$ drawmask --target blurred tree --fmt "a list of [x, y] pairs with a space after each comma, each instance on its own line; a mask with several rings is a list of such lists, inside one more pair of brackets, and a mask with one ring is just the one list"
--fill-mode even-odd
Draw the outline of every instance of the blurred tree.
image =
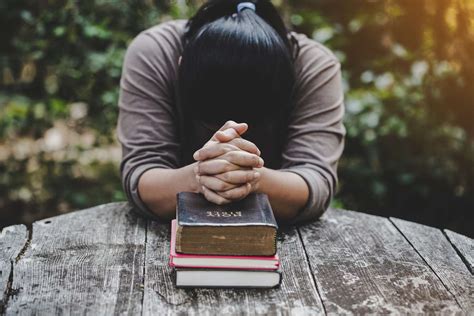
[[293, 14], [292, 20], [297, 30], [311, 35], [336, 51], [343, 64], [347, 90], [346, 107], [346, 126], [348, 130], [347, 148], [340, 169], [341, 187], [338, 204], [386, 216], [397, 216], [441, 227], [451, 227], [472, 236], [474, 197], [474, 110], [473, 106], [474, 94], [473, 68], [474, 44], [474, 3], [468, 0], [436, 1], [427, 0], [341, 1], [299, 1], [292, 1]]
[[[467, 0], [274, 0], [289, 26], [330, 47], [342, 62], [346, 97], [346, 125], [348, 132], [346, 151], [340, 165], [340, 193], [334, 204], [344, 207], [404, 218], [442, 227], [447, 227], [472, 236], [474, 197], [474, 80], [474, 2]], [[118, 167], [120, 152], [115, 139], [118, 91], [122, 63], [128, 42], [142, 30], [169, 19], [186, 18], [194, 12], [205, 0], [129, 0], [125, 1], [111, 0], [59, 1], [5, 0], [0, 3], [0, 210], [0, 224], [5, 225], [20, 221], [24, 222], [97, 204], [124, 199], [119, 180]]]

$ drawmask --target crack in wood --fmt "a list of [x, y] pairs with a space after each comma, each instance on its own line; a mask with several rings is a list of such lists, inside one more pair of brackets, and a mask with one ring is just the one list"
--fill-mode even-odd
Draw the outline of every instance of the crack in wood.
[[423, 261], [426, 265], [433, 273], [438, 279], [447, 291], [454, 299], [457, 305], [461, 308], [462, 308], [462, 306], [458, 300], [456, 296], [451, 290], [441, 277], [433, 268], [428, 262], [425, 258], [414, 245], [412, 242], [402, 231], [396, 224], [393, 220], [392, 218], [388, 218], [389, 222], [398, 230], [403, 237], [414, 250]]
[[[0, 302], [0, 314], [3, 315], [6, 313], [6, 309], [11, 298], [17, 295], [20, 291], [20, 289], [14, 289], [13, 286], [14, 271], [15, 265], [20, 259], [28, 247], [31, 239], [31, 226], [27, 227], [23, 226], [23, 228], [20, 226], [13, 226], [16, 233], [15, 228], [21, 227], [19, 230], [24, 229], [28, 232], [28, 236], [21, 249], [15, 254], [13, 251], [10, 258], [9, 257], [10, 270], [7, 283], [3, 295], [3, 297]], [[10, 250], [16, 245], [12, 244], [6, 250]]]
[[141, 308], [142, 306], [141, 313], [139, 313], [143, 316], [144, 312], [144, 307], [143, 309], [144, 304], [145, 294], [145, 282], [146, 264], [147, 256], [148, 236], [148, 230], [149, 220], [145, 220], [144, 228], [145, 232], [144, 239], [144, 254], [142, 270], [142, 283], [140, 286], [141, 290], [142, 288]]
[[455, 243], [453, 241], [447, 233], [446, 230], [442, 230], [442, 232], [447, 239], [460, 258], [472, 275], [474, 275], [474, 270], [467, 258], [465, 256]]
[[325, 303], [319, 289], [317, 281], [315, 276], [313, 272], [312, 274], [313, 269], [309, 258], [308, 253], [306, 250], [306, 246], [301, 235], [301, 233], [298, 227], [296, 227], [296, 231], [298, 232], [298, 235], [302, 245], [305, 255], [305, 256], [308, 266], [311, 276], [314, 286], [319, 297], [322, 305], [324, 314], [327, 315], [327, 311], [326, 308]]
[[[28, 235], [27, 239], [24, 245], [18, 254], [15, 259], [15, 263], [18, 263], [21, 258], [26, 252], [31, 243], [32, 237], [33, 232], [32, 225], [28, 225], [27, 229]], [[13, 273], [13, 269], [12, 267], [12, 271]]]
[[4, 293], [4, 301], [3, 299], [0, 303], [0, 314], [3, 315], [5, 314], [6, 307], [8, 303], [10, 297], [14, 295], [13, 292], [14, 290], [12, 289], [13, 279], [13, 262], [10, 262], [11, 266], [11, 268], [8, 281], [6, 287], [6, 289]]

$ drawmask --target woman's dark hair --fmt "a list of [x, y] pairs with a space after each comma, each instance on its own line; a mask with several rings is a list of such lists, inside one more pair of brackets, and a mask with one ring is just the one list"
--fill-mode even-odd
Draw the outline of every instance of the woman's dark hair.
[[[255, 124], [286, 116], [291, 107], [295, 78], [293, 63], [299, 50], [296, 40], [286, 28], [276, 9], [269, 0], [244, 1], [240, 0], [210, 0], [204, 4], [188, 22], [183, 39], [183, 50], [178, 79], [179, 101], [185, 115], [201, 121], [220, 124], [230, 119]], [[251, 2], [255, 4], [256, 11], [247, 8], [237, 13], [237, 5], [242, 2]]]

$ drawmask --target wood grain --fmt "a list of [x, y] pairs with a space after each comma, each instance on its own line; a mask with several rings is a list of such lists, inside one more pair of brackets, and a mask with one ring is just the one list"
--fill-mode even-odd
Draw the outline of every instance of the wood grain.
[[436, 274], [443, 283], [454, 296], [457, 301], [464, 311], [474, 311], [474, 279], [465, 265], [441, 230], [434, 228], [403, 220], [392, 218], [391, 220], [414, 247]]
[[14, 276], [12, 288], [15, 294], [9, 300], [6, 311], [6, 315], [23, 314], [115, 314], [141, 314], [145, 234], [145, 221], [136, 217], [130, 210], [129, 205], [122, 203], [113, 203], [40, 221], [33, 224], [32, 238], [30, 244], [22, 258], [14, 266]]
[[474, 274], [474, 239], [472, 239], [462, 235], [449, 230], [445, 230], [446, 235], [457, 251], [472, 274]]
[[299, 228], [310, 260], [310, 264], [320, 291], [327, 313], [354, 313], [358, 314], [375, 313], [455, 313], [461, 311], [460, 307], [438, 278], [388, 219], [349, 211], [329, 209], [320, 221]]
[[10, 280], [13, 276], [12, 271], [13, 264], [28, 240], [28, 232], [26, 226], [22, 225], [15, 225], [3, 229], [0, 234], [0, 289], [1, 293], [0, 300], [0, 311], [2, 310], [7, 300], [7, 296], [9, 293]]
[[[168, 264], [170, 231], [169, 225], [146, 221], [136, 217], [127, 203], [114, 203], [41, 221], [34, 223], [30, 242], [26, 227], [20, 225], [7, 228], [0, 233], [0, 285], [7, 296], [3, 295], [2, 301], [7, 306], [1, 310], [8, 315], [55, 314], [130, 314], [160, 315], [253, 314], [261, 315], [365, 313], [472, 313], [473, 277], [457, 254], [462, 255], [465, 262], [472, 264], [473, 240], [446, 230], [449, 241], [439, 230], [395, 219], [388, 219], [349, 211], [329, 210], [318, 222], [283, 231], [279, 237], [279, 252], [284, 281], [278, 289], [179, 289], [175, 287], [172, 271]], [[449, 242], [456, 246], [457, 253]]]
[[319, 314], [324, 312], [312, 278], [301, 242], [296, 229], [292, 228], [282, 233], [279, 244], [279, 251], [283, 274], [283, 280], [280, 288], [264, 290], [260, 289], [179, 289], [175, 287], [172, 269], [168, 266], [170, 225], [150, 223], [148, 227], [146, 255], [145, 291], [143, 311], [145, 315], [183, 314], [190, 315], [225, 314], [264, 315], [299, 314]]

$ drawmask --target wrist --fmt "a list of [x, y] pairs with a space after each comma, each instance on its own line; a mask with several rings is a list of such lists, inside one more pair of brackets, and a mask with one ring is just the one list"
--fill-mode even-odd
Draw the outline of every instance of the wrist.
[[265, 191], [266, 185], [266, 180], [268, 176], [269, 169], [265, 167], [263, 167], [261, 168], [255, 169], [260, 173], [260, 177], [256, 183], [253, 192], [258, 193], [266, 193], [266, 189]]
[[196, 178], [196, 174], [194, 170], [197, 166], [197, 162], [195, 162], [187, 166], [183, 167], [183, 169], [186, 175], [185, 178], [186, 179], [185, 183], [187, 183], [186, 189], [185, 191], [197, 193], [201, 192], [200, 191], [200, 185]]

